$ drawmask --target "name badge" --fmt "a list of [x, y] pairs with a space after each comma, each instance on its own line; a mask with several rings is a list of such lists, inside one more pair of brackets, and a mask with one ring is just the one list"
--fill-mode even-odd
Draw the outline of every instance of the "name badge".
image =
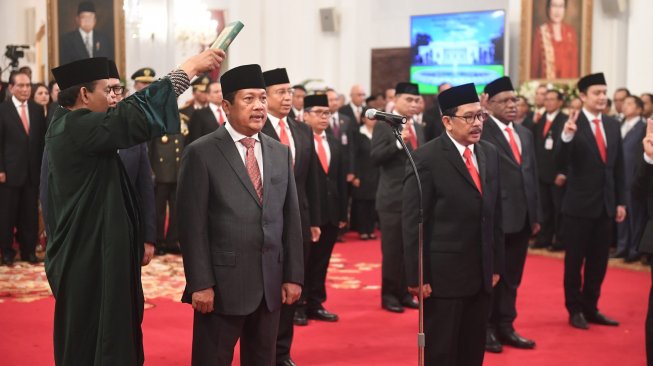
[[342, 134], [341, 139], [341, 144], [344, 146], [348, 145], [348, 141], [347, 136], [346, 134]]
[[544, 146], [546, 150], [552, 150], [553, 148], [554, 143], [552, 138], [549, 135], [545, 141], [545, 142]]

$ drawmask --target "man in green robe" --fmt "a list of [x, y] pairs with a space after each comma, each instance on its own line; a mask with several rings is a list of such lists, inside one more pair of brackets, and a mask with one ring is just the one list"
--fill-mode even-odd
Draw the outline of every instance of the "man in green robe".
[[47, 221], [50, 237], [46, 253], [46, 274], [56, 301], [54, 325], [54, 356], [56, 365], [142, 365], [144, 361], [141, 325], [143, 313], [143, 297], [140, 266], [144, 255], [141, 213], [137, 197], [116, 150], [139, 144], [166, 133], [177, 133], [179, 129], [177, 97], [190, 86], [190, 81], [196, 74], [219, 68], [225, 53], [217, 50], [208, 50], [187, 60], [180, 67], [145, 89], [127, 98], [112, 108], [108, 109], [109, 79], [107, 58], [93, 58], [76, 61], [51, 70], [61, 89], [58, 103], [63, 107], [56, 111], [46, 136], [46, 149], [49, 156], [48, 213]]

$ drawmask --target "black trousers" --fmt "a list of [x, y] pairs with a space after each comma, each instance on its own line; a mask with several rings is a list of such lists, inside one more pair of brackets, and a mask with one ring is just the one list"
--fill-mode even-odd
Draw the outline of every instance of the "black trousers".
[[489, 311], [491, 302], [491, 296], [482, 290], [474, 296], [461, 298], [442, 298], [432, 297], [424, 300], [424, 322], [426, 343], [425, 348], [425, 364], [441, 366], [481, 366], [484, 358], [487, 315]]
[[326, 302], [326, 286], [325, 282], [329, 263], [339, 230], [337, 226], [332, 224], [320, 225], [321, 234], [318, 242], [312, 244], [308, 258], [308, 263], [306, 269], [304, 283], [306, 307], [310, 310], [314, 310], [322, 308], [322, 303]]
[[38, 240], [38, 188], [32, 184], [28, 183], [24, 185], [16, 187], [0, 184], [0, 247], [3, 256], [7, 257], [14, 258], [16, 254], [12, 246], [14, 239], [14, 232], [16, 232], [16, 238], [20, 245], [21, 257], [25, 258], [31, 254], [35, 254], [35, 250]]
[[523, 228], [519, 232], [506, 234], [504, 235], [505, 245], [505, 270], [499, 281], [493, 290], [492, 301], [492, 306], [489, 320], [488, 327], [494, 329], [500, 329], [506, 331], [514, 331], [513, 323], [517, 316], [516, 304], [517, 292], [522, 279], [528, 247], [528, 241], [531, 234], [530, 222], [527, 218]]
[[[177, 183], [156, 183], [154, 188], [155, 196], [156, 219], [157, 229], [157, 241], [161, 247], [170, 247], [177, 248], [178, 240], [176, 197]], [[166, 217], [169, 212], [168, 225], [166, 232]]]
[[651, 265], [652, 285], [649, 293], [649, 297], [648, 308], [645, 326], [645, 332], [647, 364], [649, 366], [653, 366], [653, 261], [649, 258]]
[[213, 313], [203, 314], [195, 311], [194, 316], [192, 351], [192, 366], [199, 366], [211, 365], [216, 366], [231, 366], [236, 343], [240, 338], [240, 361], [242, 366], [275, 366], [275, 343], [279, 320], [279, 310], [270, 312], [267, 308], [264, 298], [258, 308], [251, 314], [244, 316], [230, 316]]
[[566, 249], [564, 267], [564, 283], [566, 308], [570, 314], [581, 312], [592, 314], [598, 310], [597, 304], [600, 296], [601, 286], [606, 273], [609, 253], [609, 247], [613, 237], [614, 220], [604, 212], [597, 218], [582, 218], [564, 215], [563, 235]]
[[553, 245], [558, 247], [562, 247], [562, 221], [561, 206], [564, 193], [564, 187], [559, 187], [552, 183], [548, 183], [540, 182], [539, 187], [540, 197], [542, 212], [541, 229], [536, 238], [536, 243], [549, 246]]
[[408, 295], [405, 271], [403, 258], [402, 217], [401, 212], [394, 212], [380, 211], [378, 212], [381, 229], [382, 263], [382, 301], [400, 301]]
[[374, 232], [376, 217], [375, 204], [375, 200], [366, 200], [354, 199], [352, 205], [352, 221], [356, 221], [356, 228], [359, 234], [370, 234]]
[[[294, 335], [294, 315], [298, 306], [303, 306], [303, 302], [305, 298], [305, 291], [303, 289], [301, 299], [297, 302], [290, 305], [283, 304], [280, 313], [280, 318], [276, 346], [276, 359], [278, 364], [290, 359], [290, 355], [291, 347]], [[304, 252], [305, 274], [308, 270], [308, 257], [312, 243], [309, 239], [308, 241], [304, 241]]]

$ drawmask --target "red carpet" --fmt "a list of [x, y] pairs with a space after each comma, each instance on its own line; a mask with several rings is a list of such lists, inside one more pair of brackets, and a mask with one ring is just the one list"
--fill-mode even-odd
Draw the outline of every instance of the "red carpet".
[[[603, 312], [621, 321], [621, 326], [616, 328], [593, 326], [588, 332], [569, 328], [563, 302], [562, 281], [562, 263], [560, 259], [529, 255], [518, 307], [520, 315], [516, 326], [523, 335], [534, 338], [538, 345], [536, 350], [525, 351], [508, 348], [500, 355], [487, 354], [485, 365], [494, 366], [530, 365], [583, 366], [645, 365], [644, 338], [643, 330], [650, 278], [648, 273], [610, 267], [603, 289], [600, 307]], [[350, 241], [336, 246], [337, 257], [332, 264], [326, 308], [340, 315], [341, 321], [333, 324], [312, 322], [306, 327], [297, 328], [293, 357], [299, 365], [416, 365], [416, 335], [417, 313], [413, 311], [398, 315], [381, 311], [378, 286], [380, 282], [380, 251], [378, 242], [358, 242]], [[52, 365], [52, 318], [54, 301], [50, 298], [25, 303], [5, 298], [0, 307], [0, 364], [4, 366], [25, 365]], [[188, 306], [166, 298], [148, 300], [155, 306], [145, 312], [144, 330], [146, 365], [190, 365], [192, 314]], [[1, 276], [0, 295], [7, 279]]]

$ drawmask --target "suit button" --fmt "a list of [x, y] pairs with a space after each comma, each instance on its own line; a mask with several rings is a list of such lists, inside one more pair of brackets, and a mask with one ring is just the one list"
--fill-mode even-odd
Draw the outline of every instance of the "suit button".
[[180, 150], [181, 149], [177, 148], [175, 150], [178, 154]]
[[177, 139], [175, 139], [174, 142], [175, 144], [179, 144], [179, 140]]
[[158, 160], [161, 162], [165, 161], [164, 160], [162, 157]]
[[176, 161], [179, 162], [180, 160], [180, 158], [178, 157], [176, 157]]

